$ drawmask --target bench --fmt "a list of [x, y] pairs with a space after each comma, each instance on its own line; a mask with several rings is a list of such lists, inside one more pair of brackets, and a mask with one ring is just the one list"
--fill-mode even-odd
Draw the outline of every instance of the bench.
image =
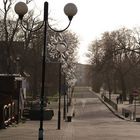
[[70, 108], [68, 113], [67, 114], [67, 121], [70, 122], [72, 121], [72, 117], [76, 116], [75, 115], [75, 111], [73, 106], [72, 108]]

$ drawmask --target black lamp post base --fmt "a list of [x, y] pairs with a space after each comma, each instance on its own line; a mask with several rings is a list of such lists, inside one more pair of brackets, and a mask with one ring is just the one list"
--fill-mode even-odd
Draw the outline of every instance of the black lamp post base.
[[39, 135], [38, 140], [43, 140], [43, 129], [39, 129]]
[[62, 129], [61, 128], [60, 125], [61, 127], [61, 111], [59, 109], [58, 114], [58, 130]]

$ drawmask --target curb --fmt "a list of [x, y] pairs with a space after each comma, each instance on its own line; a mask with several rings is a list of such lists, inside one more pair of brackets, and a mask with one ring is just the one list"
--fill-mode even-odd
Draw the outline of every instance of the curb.
[[105, 102], [99, 97], [98, 97], [103, 104], [105, 104], [106, 107], [116, 116], [121, 119], [126, 120], [128, 120], [126, 118], [121, 115], [109, 105]]
[[[103, 99], [102, 101], [102, 98], [96, 93], [92, 91], [91, 92], [96, 95], [99, 99], [111, 112], [117, 117], [123, 120], [129, 121], [133, 121], [126, 118], [119, 113], [115, 110], [108, 104], [106, 102], [105, 103]], [[134, 120], [133, 122], [135, 122]]]

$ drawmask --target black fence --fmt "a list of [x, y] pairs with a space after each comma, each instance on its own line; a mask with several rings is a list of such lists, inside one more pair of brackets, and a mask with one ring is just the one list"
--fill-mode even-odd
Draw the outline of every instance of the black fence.
[[110, 106], [112, 106], [117, 112], [118, 108], [117, 104], [113, 102], [113, 101], [109, 99], [105, 96], [102, 96], [102, 97], [106, 103], [107, 102]]

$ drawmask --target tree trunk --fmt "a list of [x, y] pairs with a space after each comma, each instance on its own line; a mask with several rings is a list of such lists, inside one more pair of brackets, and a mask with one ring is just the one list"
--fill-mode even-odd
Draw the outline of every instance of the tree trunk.
[[126, 101], [126, 89], [124, 76], [121, 74], [120, 79], [121, 79], [120, 83], [121, 81], [121, 85], [122, 91], [123, 101]]

